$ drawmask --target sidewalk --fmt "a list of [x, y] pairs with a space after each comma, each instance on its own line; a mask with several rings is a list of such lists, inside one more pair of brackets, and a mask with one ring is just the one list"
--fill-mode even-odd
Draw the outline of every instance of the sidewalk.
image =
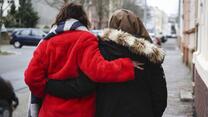
[[192, 85], [191, 74], [187, 67], [182, 63], [182, 59], [180, 51], [177, 47], [176, 44], [176, 40], [174, 39], [169, 39], [165, 45], [164, 45], [167, 55], [165, 59], [165, 61], [163, 65], [165, 71], [167, 83], [168, 93], [168, 104], [167, 108], [163, 117], [192, 117], [193, 111], [193, 107], [192, 109], [193, 102], [181, 102], [180, 99], [180, 95], [179, 95], [181, 90], [188, 91], [192, 91]]

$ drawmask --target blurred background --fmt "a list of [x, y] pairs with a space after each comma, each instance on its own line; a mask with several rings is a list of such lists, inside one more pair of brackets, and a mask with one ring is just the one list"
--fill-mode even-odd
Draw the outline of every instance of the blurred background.
[[163, 67], [164, 67], [167, 79], [168, 95], [168, 106], [163, 117], [208, 117], [208, 52], [207, 54], [208, 48], [208, 16], [208, 0], [0, 0], [0, 75], [5, 79], [11, 82], [20, 100], [20, 105], [14, 112], [14, 117], [22, 117], [26, 116], [29, 91], [24, 82], [24, 71], [32, 55], [35, 48], [39, 42], [48, 32], [61, 6], [68, 2], [77, 2], [81, 3], [86, 11], [92, 25], [90, 32], [96, 35], [100, 35], [103, 29], [107, 27], [109, 17], [110, 17], [115, 10], [123, 8], [131, 10], [141, 18], [149, 33], [154, 43], [165, 50], [167, 54]]

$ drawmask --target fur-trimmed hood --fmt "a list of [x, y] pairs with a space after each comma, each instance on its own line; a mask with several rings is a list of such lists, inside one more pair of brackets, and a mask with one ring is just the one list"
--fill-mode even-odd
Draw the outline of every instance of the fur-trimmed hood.
[[151, 43], [143, 38], [139, 38], [135, 37], [128, 33], [127, 33], [120, 30], [112, 29], [107, 28], [109, 29], [104, 29], [102, 36], [101, 34], [101, 39], [104, 41], [112, 41], [118, 44], [129, 48], [130, 51], [138, 55], [142, 55], [148, 58], [149, 61], [155, 63], [155, 64], [159, 64], [163, 62], [165, 55], [165, 54], [164, 50]]

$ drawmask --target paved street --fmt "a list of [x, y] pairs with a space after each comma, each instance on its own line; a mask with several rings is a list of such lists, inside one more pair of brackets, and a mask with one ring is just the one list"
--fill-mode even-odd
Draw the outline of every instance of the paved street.
[[8, 45], [9, 46], [5, 46], [1, 47], [2, 52], [3, 51], [5, 50], [12, 53], [11, 55], [0, 55], [0, 74], [3, 78], [8, 80], [11, 81], [14, 86], [14, 87], [15, 90], [19, 90], [25, 87], [23, 80], [23, 75], [25, 68], [26, 68], [29, 61], [32, 55], [33, 50], [34, 52], [35, 47], [31, 47], [23, 46], [24, 47], [20, 49], [16, 49], [12, 46]]
[[[174, 39], [169, 39], [165, 45], [163, 46], [167, 52], [167, 54], [164, 65], [163, 66], [166, 74], [168, 91], [168, 108], [167, 108], [163, 117], [192, 117], [192, 102], [181, 102], [179, 97], [180, 90], [190, 91], [192, 90], [191, 85], [191, 74], [184, 64], [182, 62], [181, 55], [176, 45], [176, 40]], [[23, 72], [27, 65], [29, 59], [30, 59], [35, 47], [24, 47], [21, 49], [15, 49], [11, 46], [3, 46], [2, 49], [4, 50], [8, 50], [16, 53], [12, 55], [2, 56], [0, 56], [0, 75], [1, 75], [6, 79], [10, 80], [14, 86], [17, 94], [20, 100], [20, 105], [14, 113], [14, 117], [24, 117], [26, 116], [27, 108], [27, 103], [29, 92], [27, 88], [25, 88], [25, 85], [23, 81]]]
[[17, 95], [19, 98], [20, 103], [17, 109], [16, 111], [15, 109], [13, 116], [16, 117], [26, 117], [27, 107], [27, 105], [29, 93], [28, 89], [27, 89], [23, 79], [24, 73], [25, 68], [26, 68], [29, 61], [35, 48], [36, 47], [32, 47], [22, 46], [24, 47], [20, 49], [16, 49], [12, 46], [8, 45], [9, 46], [3, 46], [2, 45], [1, 50], [5, 50], [12, 53], [11, 55], [4, 55], [6, 56], [0, 55], [0, 75], [5, 79], [9, 80], [12, 84], [13, 85]]

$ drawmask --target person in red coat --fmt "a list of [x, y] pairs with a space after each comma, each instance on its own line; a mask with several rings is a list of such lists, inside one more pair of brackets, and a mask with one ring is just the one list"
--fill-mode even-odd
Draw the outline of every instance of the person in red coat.
[[28, 86], [33, 95], [43, 100], [41, 108], [38, 115], [40, 117], [93, 117], [95, 112], [95, 95], [94, 93], [86, 97], [73, 99], [68, 100], [52, 96], [44, 93], [46, 83], [48, 78], [58, 80], [63, 80], [69, 78], [77, 78], [81, 71], [89, 77], [92, 81], [99, 82], [123, 82], [135, 79], [134, 78], [134, 65], [130, 58], [122, 58], [111, 61], [105, 60], [101, 54], [98, 47], [98, 39], [92, 34], [87, 30], [89, 26], [89, 22], [85, 13], [81, 5], [71, 3], [65, 5], [60, 11], [56, 18], [56, 20], [52, 27], [51, 31], [48, 34], [38, 46], [34, 52], [33, 56], [25, 72], [25, 82]]

